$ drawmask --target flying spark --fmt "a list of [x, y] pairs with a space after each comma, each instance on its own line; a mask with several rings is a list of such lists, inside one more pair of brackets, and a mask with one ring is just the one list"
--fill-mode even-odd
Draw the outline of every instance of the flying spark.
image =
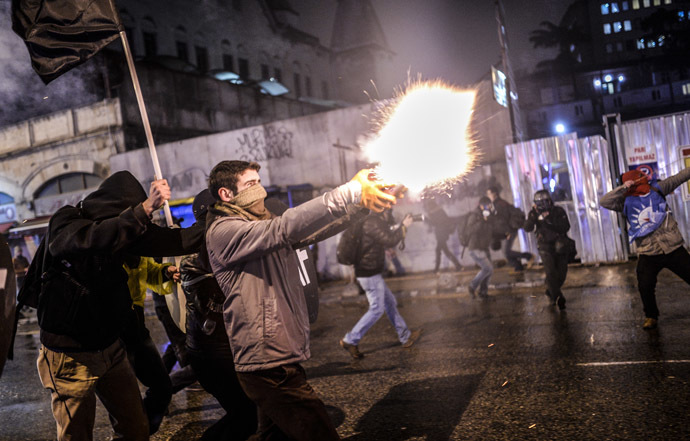
[[418, 80], [409, 84], [398, 96], [391, 105], [385, 106], [379, 111], [377, 123], [380, 130], [363, 146], [371, 162], [378, 163], [377, 172], [384, 181], [401, 183], [417, 194], [426, 188], [448, 186], [459, 180], [472, 170], [477, 161], [478, 154], [470, 132], [470, 125], [476, 94], [475, 90], [463, 90], [440, 81], [424, 81]]

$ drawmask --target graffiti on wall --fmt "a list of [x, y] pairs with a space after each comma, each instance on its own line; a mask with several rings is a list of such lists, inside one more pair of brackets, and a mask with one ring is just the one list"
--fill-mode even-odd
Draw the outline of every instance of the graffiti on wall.
[[[192, 167], [170, 176], [164, 176], [167, 180], [172, 192], [172, 198], [174, 199], [188, 195], [192, 196], [207, 187], [207, 173], [210, 172], [197, 167]], [[151, 176], [140, 184], [148, 191], [150, 184], [155, 178]]]
[[261, 128], [255, 128], [245, 132], [241, 137], [237, 138], [239, 145], [236, 151], [237, 155], [241, 160], [248, 161], [255, 161], [259, 162], [271, 159], [293, 158], [293, 132], [282, 126], [265, 126]]

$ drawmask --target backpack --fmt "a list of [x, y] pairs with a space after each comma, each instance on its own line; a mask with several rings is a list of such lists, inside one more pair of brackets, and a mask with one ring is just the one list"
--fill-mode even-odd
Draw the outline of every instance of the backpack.
[[362, 233], [362, 226], [365, 220], [361, 220], [348, 227], [342, 234], [337, 245], [336, 256], [338, 263], [345, 265], [354, 265], [358, 259]]
[[517, 230], [522, 228], [525, 222], [525, 214], [519, 207], [512, 206], [509, 213], [508, 222], [508, 226], [513, 230]]

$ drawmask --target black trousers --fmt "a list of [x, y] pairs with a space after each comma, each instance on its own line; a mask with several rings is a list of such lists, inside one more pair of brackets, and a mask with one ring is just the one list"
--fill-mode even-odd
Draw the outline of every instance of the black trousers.
[[645, 317], [657, 319], [659, 314], [656, 299], [655, 290], [658, 274], [662, 269], [667, 268], [678, 276], [687, 283], [690, 284], [690, 255], [683, 246], [668, 254], [654, 255], [644, 255], [642, 254], [638, 256], [637, 271], [638, 287], [643, 305]]
[[447, 245], [447, 237], [445, 241], [437, 238], [437, 242], [435, 252], [435, 272], [439, 270], [441, 261], [441, 253], [445, 254], [447, 258], [451, 261], [457, 270], [461, 270], [462, 267], [456, 256], [451, 252]]
[[312, 387], [307, 383], [304, 369], [298, 364], [288, 364], [273, 369], [251, 372], [238, 372], [237, 376], [243, 389], [259, 408], [259, 428], [257, 434], [250, 438], [251, 441], [335, 441], [340, 439], [322, 401], [318, 397]]
[[553, 301], [557, 301], [558, 297], [563, 295], [561, 288], [566, 280], [568, 268], [568, 256], [564, 254], [557, 254], [554, 252], [546, 250], [541, 250], [539, 251], [545, 271], [546, 279], [546, 285], [548, 292], [548, 294]]
[[258, 423], [257, 408], [253, 401], [248, 397], [242, 388], [237, 377], [231, 351], [228, 345], [227, 348], [206, 348], [199, 350], [188, 348], [187, 353], [193, 370], [199, 382], [206, 391], [215, 397], [227, 414], [206, 430], [201, 438], [202, 441], [221, 440], [245, 440], [256, 432]]
[[172, 396], [172, 383], [159, 352], [144, 323], [144, 311], [142, 307], [135, 305], [122, 337], [128, 356], [138, 380], [148, 388], [143, 401], [147, 414], [150, 418], [162, 415], [166, 412]]

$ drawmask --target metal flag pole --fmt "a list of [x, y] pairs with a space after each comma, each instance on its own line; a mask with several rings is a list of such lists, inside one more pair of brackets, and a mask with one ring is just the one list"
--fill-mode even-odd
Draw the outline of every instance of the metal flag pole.
[[[153, 137], [139, 81], [134, 64], [134, 62], [126, 33], [118, 12], [113, 0], [109, 0], [110, 5], [117, 21], [118, 28], [124, 51], [129, 71], [131, 76], [136, 97], [150, 153], [154, 169], [154, 176], [157, 181], [163, 178]], [[173, 220], [168, 201], [164, 202], [164, 213], [168, 227], [173, 227]]]

